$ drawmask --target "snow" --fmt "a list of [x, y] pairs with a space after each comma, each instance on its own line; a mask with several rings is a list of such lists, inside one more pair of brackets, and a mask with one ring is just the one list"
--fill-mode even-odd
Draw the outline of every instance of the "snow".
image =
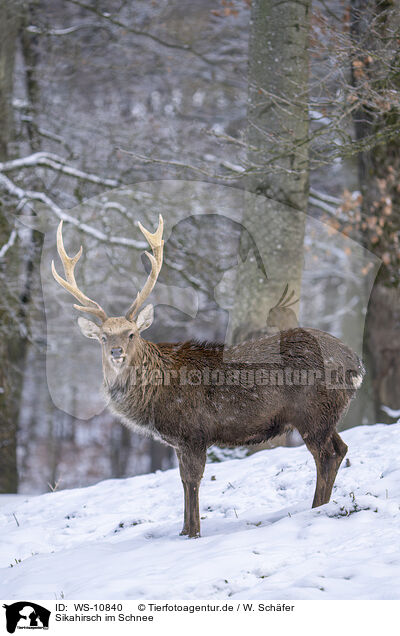
[[391, 417], [395, 418], [399, 418], [400, 416], [400, 409], [395, 410], [390, 408], [386, 406], [381, 406], [381, 409], [385, 412]]
[[2, 535], [0, 550], [0, 598], [69, 599], [348, 599], [398, 599], [400, 595], [400, 471], [398, 460], [400, 424], [356, 427], [341, 434], [349, 446], [348, 459], [340, 468], [330, 503], [318, 509], [310, 509], [316, 479], [313, 458], [304, 447], [266, 450], [245, 458], [207, 465], [200, 492], [203, 537], [194, 540], [179, 536], [182, 523], [182, 489], [177, 469], [123, 480], [108, 480], [87, 488], [55, 492], [29, 498], [6, 496], [0, 499], [0, 523]]
[[13, 171], [20, 168], [41, 166], [51, 168], [56, 171], [62, 172], [79, 179], [83, 179], [96, 184], [99, 184], [114, 188], [119, 186], [119, 182], [115, 179], [110, 179], [102, 178], [94, 174], [87, 173], [68, 165], [63, 157], [47, 152], [37, 152], [30, 155], [12, 160], [0, 163], [0, 172], [6, 172]]

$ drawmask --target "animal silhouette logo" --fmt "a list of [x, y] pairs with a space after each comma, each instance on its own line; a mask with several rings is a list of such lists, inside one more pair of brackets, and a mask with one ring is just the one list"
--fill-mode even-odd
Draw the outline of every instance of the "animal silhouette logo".
[[13, 634], [18, 626], [19, 629], [48, 629], [49, 620], [51, 612], [47, 609], [35, 603], [28, 601], [21, 601], [8, 605], [4, 604], [3, 606], [6, 611], [6, 627], [8, 632]]

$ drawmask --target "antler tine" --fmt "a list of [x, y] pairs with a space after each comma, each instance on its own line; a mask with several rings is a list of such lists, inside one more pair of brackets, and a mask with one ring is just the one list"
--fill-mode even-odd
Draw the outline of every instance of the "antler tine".
[[275, 308], [279, 307], [281, 303], [285, 297], [288, 290], [288, 283], [287, 283], [282, 294], [280, 298], [274, 307]]
[[283, 309], [284, 307], [285, 309], [290, 307], [298, 302], [299, 302], [300, 298], [298, 298], [296, 299], [290, 303], [288, 304], [282, 305]]
[[293, 297], [295, 293], [295, 292], [293, 289], [292, 291], [286, 299], [281, 303], [281, 307], [287, 307], [288, 305], [288, 304]]
[[152, 250], [153, 254], [145, 252], [151, 264], [151, 271], [143, 288], [140, 292], [138, 292], [135, 300], [129, 308], [126, 314], [126, 318], [132, 321], [134, 318], [137, 312], [151, 292], [155, 285], [161, 269], [163, 260], [163, 252], [164, 240], [162, 239], [163, 229], [163, 219], [160, 213], [157, 230], [153, 233], [144, 228], [140, 222], [138, 222], [139, 228], [147, 240]]
[[51, 264], [52, 273], [56, 281], [67, 291], [79, 301], [81, 305], [74, 304], [73, 306], [80, 311], [92, 314], [99, 318], [103, 323], [107, 318], [107, 314], [97, 303], [85, 295], [78, 287], [75, 278], [74, 269], [83, 252], [82, 245], [75, 257], [69, 257], [66, 252], [64, 247], [62, 233], [63, 222], [61, 219], [57, 231], [57, 250], [64, 268], [65, 280], [58, 274], [55, 268], [54, 261]]

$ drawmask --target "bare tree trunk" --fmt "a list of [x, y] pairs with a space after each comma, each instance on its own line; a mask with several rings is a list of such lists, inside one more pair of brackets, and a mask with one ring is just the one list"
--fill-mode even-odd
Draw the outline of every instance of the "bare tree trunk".
[[[48, 482], [53, 485], [58, 482], [59, 466], [63, 451], [63, 444], [66, 439], [72, 440], [74, 435], [74, 418], [58, 410], [53, 403], [47, 386], [45, 341], [46, 327], [45, 316], [40, 277], [40, 259], [43, 245], [44, 235], [40, 231], [33, 230], [25, 230], [26, 238], [24, 247], [26, 252], [24, 278], [24, 300], [26, 304], [30, 303], [33, 294], [35, 301], [35, 333], [31, 335], [33, 339], [39, 337], [40, 342], [33, 346], [33, 353], [37, 362], [37, 373], [35, 377], [35, 392], [41, 393], [45, 407], [41, 423], [40, 419], [40, 410], [35, 411], [35, 416], [32, 426], [37, 428], [46, 421], [48, 429]], [[41, 3], [41, 8], [38, 0], [29, 0], [24, 4], [20, 22], [20, 41], [23, 64], [27, 108], [25, 125], [31, 151], [36, 152], [42, 150], [42, 139], [38, 131], [37, 119], [40, 107], [40, 93], [37, 75], [39, 36], [26, 28], [31, 24], [40, 24], [41, 14], [40, 8], [45, 11], [49, 3]], [[40, 179], [34, 187], [41, 189]], [[74, 398], [72, 387], [71, 392], [71, 402]]]
[[[15, 257], [16, 244], [6, 254], [0, 265], [1, 286], [0, 317], [0, 492], [16, 492], [18, 487], [17, 460], [16, 456], [17, 426], [22, 377], [20, 364], [21, 358], [21, 349], [24, 340], [21, 330], [23, 318], [15, 282], [18, 271], [18, 263]], [[18, 25], [19, 2], [10, 3], [5, 0], [0, 0], [0, 160], [8, 159], [13, 135], [13, 126], [12, 103], [14, 66]], [[14, 227], [3, 204], [0, 209], [0, 246], [4, 246], [9, 240]]]
[[[303, 258], [303, 244], [308, 195], [308, 46], [310, 2], [288, 2], [283, 6], [273, 0], [252, 0], [249, 55], [248, 159], [254, 173], [249, 176], [246, 186], [248, 191], [264, 196], [256, 197], [249, 195], [242, 222], [255, 241], [263, 259], [268, 279], [263, 276], [253, 260], [238, 269], [237, 296], [231, 330], [233, 340], [243, 339], [250, 331], [265, 328], [268, 312], [281, 295], [286, 283], [299, 299]], [[299, 304], [292, 308], [297, 312]]]
[[[289, 1], [282, 5], [271, 0], [252, 0], [249, 51], [248, 160], [251, 172], [246, 184], [248, 194], [243, 217], [244, 232], [242, 236], [245, 241], [249, 233], [255, 242], [263, 260], [265, 272], [260, 271], [253, 254], [238, 270], [236, 282], [236, 298], [227, 338], [228, 342], [238, 342], [266, 329], [269, 311], [279, 299], [288, 284], [288, 294], [293, 293], [292, 299], [300, 299], [304, 251], [303, 246], [309, 189], [308, 134], [308, 96], [309, 62], [308, 46], [311, 4], [310, 0], [303, 2]], [[285, 434], [273, 444], [292, 444], [290, 437]], [[299, 302], [291, 308], [298, 314]]]
[[[374, 410], [374, 421], [394, 421], [380, 408], [384, 405], [394, 410], [400, 409], [400, 330], [399, 326], [400, 306], [399, 270], [400, 258], [399, 245], [393, 239], [400, 229], [400, 193], [398, 187], [400, 180], [400, 157], [397, 138], [381, 141], [359, 155], [359, 182], [363, 198], [362, 211], [366, 218], [382, 218], [385, 222], [376, 241], [372, 242], [367, 224], [362, 239], [365, 246], [383, 259], [383, 264], [378, 274], [369, 302], [365, 332], [365, 354]], [[353, 84], [357, 88], [371, 82], [378, 76], [381, 43], [398, 31], [400, 24], [400, 1], [396, 0], [392, 3], [381, 3], [370, 0], [352, 0], [352, 35], [357, 65], [353, 65]], [[379, 135], [388, 122], [400, 124], [400, 111], [393, 108], [388, 112], [372, 109], [370, 105], [362, 105], [354, 115], [355, 136], [358, 140]], [[395, 82], [396, 87], [400, 86], [400, 57], [398, 49], [391, 62], [393, 76], [380, 81]], [[371, 68], [363, 53], [368, 49], [374, 60]], [[360, 58], [363, 65], [361, 78], [354, 72], [354, 66], [360, 74]], [[390, 205], [389, 218], [384, 212]], [[373, 19], [374, 29], [370, 28]]]
[[9, 155], [9, 145], [13, 138], [13, 116], [12, 105], [13, 87], [14, 67], [16, 48], [16, 42], [18, 30], [18, 16], [19, 2], [13, 2], [11, 3], [6, 0], [0, 0], [0, 110], [0, 159], [5, 160]]
[[28, 106], [27, 119], [26, 123], [29, 141], [31, 148], [33, 152], [39, 151], [41, 145], [36, 122], [39, 99], [39, 87], [37, 79], [38, 49], [38, 35], [28, 31], [27, 26], [41, 22], [38, 10], [38, 0], [31, 0], [24, 5], [24, 9], [21, 15], [21, 19], [20, 40], [22, 53], [24, 61], [25, 83]]

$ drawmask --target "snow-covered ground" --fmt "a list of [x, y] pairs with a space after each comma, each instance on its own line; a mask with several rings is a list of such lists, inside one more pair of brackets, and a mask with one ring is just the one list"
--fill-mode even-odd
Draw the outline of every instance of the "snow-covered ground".
[[356, 428], [342, 434], [349, 447], [348, 460], [340, 469], [330, 503], [318, 509], [310, 509], [315, 483], [315, 469], [312, 457], [304, 447], [267, 450], [245, 459], [207, 465], [201, 488], [202, 538], [194, 539], [178, 536], [182, 523], [182, 489], [177, 469], [123, 480], [109, 480], [88, 488], [63, 491], [32, 497], [0, 499], [0, 598], [65, 599], [226, 599], [400, 599], [400, 423]]

